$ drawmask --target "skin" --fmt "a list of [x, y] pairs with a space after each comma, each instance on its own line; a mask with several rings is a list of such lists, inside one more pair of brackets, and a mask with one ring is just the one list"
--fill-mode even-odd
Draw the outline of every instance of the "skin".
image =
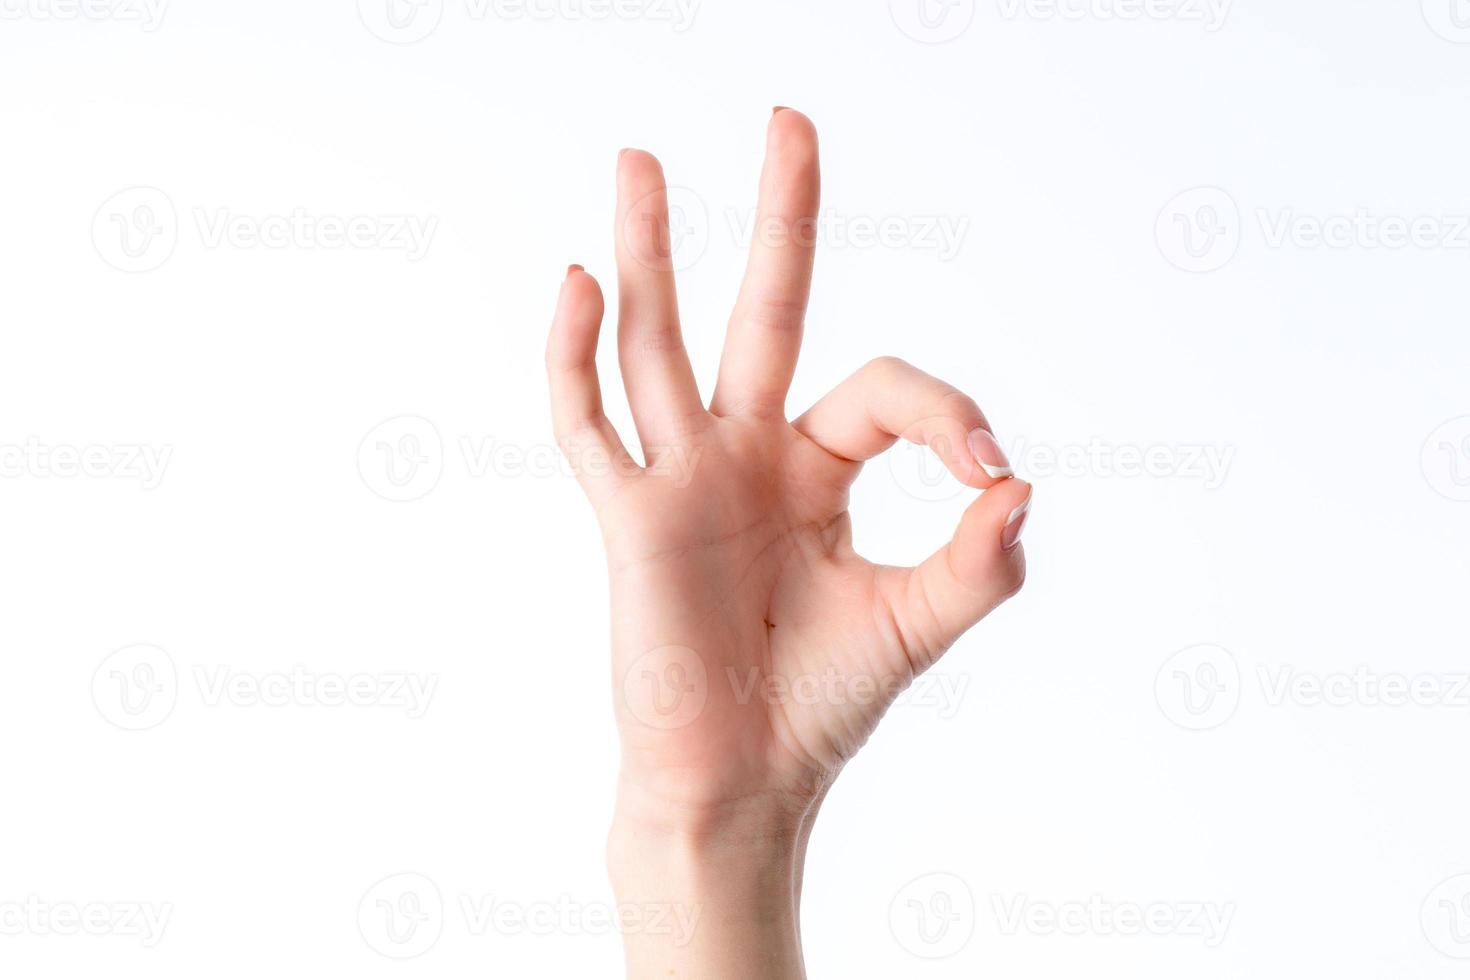
[[[816, 812], [835, 776], [872, 733], [889, 703], [964, 632], [1022, 586], [1026, 560], [1016, 540], [1032, 488], [1014, 477], [989, 477], [969, 448], [971, 431], [990, 427], [973, 400], [894, 357], [872, 360], [799, 417], [788, 421], [784, 400], [797, 363], [812, 271], [820, 183], [816, 131], [801, 112], [778, 108], [769, 122], [754, 241], [727, 333], [716, 389], [707, 405], [700, 396], [682, 340], [670, 252], [664, 176], [655, 157], [629, 149], [618, 157], [616, 239], [619, 361], [645, 463], [636, 464], [603, 412], [595, 358], [604, 305], [600, 286], [580, 265], [567, 270], [546, 355], [556, 434], [599, 518], [607, 554], [612, 601], [612, 677], [622, 749], [618, 799], [608, 847], [609, 870], [620, 902], [646, 911], [643, 922], [623, 925], [629, 978], [803, 978], [798, 916], [802, 858]], [[932, 448], [959, 481], [984, 492], [968, 507], [952, 539], [918, 567], [872, 565], [853, 551], [847, 492], [863, 464], [900, 437]]]

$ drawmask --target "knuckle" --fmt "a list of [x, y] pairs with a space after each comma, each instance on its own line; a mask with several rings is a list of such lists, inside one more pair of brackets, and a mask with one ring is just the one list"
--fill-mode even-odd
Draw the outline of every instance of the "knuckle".
[[952, 386], [941, 382], [941, 388], [937, 402], [938, 414], [948, 417], [954, 417], [966, 422], [983, 421], [984, 417], [978, 405], [973, 398]]
[[884, 355], [873, 358], [860, 369], [859, 374], [881, 381], [890, 381], [914, 370], [911, 364], [900, 358], [890, 355]]
[[554, 338], [546, 347], [543, 360], [548, 376], [554, 380], [574, 370], [578, 365]]
[[791, 332], [801, 329], [804, 323], [806, 308], [805, 302], [766, 296], [760, 296], [752, 299], [743, 312], [744, 319], [762, 328], [780, 332]]
[[568, 459], [573, 461], [590, 446], [597, 444], [599, 435], [598, 428], [594, 420], [586, 417], [579, 417], [574, 419], [559, 420], [554, 427], [555, 438], [559, 448]]
[[667, 323], [630, 332], [633, 348], [638, 352], [656, 354], [679, 354], [685, 351], [681, 328], [677, 325]]

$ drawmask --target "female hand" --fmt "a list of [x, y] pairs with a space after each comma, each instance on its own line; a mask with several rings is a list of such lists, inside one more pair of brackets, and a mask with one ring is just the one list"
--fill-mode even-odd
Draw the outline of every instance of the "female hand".
[[[701, 399], [682, 340], [670, 254], [664, 177], [652, 155], [631, 149], [619, 155], [616, 236], [619, 360], [645, 464], [634, 463], [602, 410], [594, 355], [605, 304], [596, 279], [575, 265], [565, 278], [548, 345], [547, 361], [556, 434], [599, 518], [609, 563], [613, 619], [613, 682], [622, 746], [619, 798], [608, 855], [616, 889], [637, 904], [670, 905], [698, 922], [682, 945], [646, 930], [627, 937], [630, 976], [800, 977], [796, 914], [802, 852], [817, 808], [833, 777], [873, 731], [888, 703], [971, 626], [1022, 586], [1025, 562], [1018, 540], [1030, 501], [1031, 486], [1014, 478], [980, 408], [966, 395], [893, 357], [873, 360], [792, 421], [783, 404], [797, 361], [811, 278], [819, 197], [817, 138], [811, 122], [797, 111], [778, 109], [770, 119], [754, 240], [727, 333], [716, 387], [707, 407]], [[901, 438], [931, 447], [958, 480], [984, 492], [967, 509], [952, 539], [915, 569], [872, 565], [852, 550], [847, 492], [863, 464]]]

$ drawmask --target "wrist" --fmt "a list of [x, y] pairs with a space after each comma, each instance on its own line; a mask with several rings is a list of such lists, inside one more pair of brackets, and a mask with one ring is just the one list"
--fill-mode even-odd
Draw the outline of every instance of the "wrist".
[[649, 789], [642, 781], [624, 776], [619, 782], [609, 844], [623, 849], [678, 848], [693, 853], [717, 853], [722, 850], [755, 849], [796, 849], [805, 842], [820, 801], [820, 795], [805, 798], [772, 790], [718, 798], [671, 798], [668, 793]]
[[625, 787], [620, 789], [617, 808], [607, 842], [608, 870], [615, 892], [646, 890], [653, 883], [684, 898], [706, 895], [714, 891], [737, 891], [753, 898], [759, 893], [762, 908], [794, 908], [810, 824], [804, 814], [782, 803], [753, 800], [713, 808], [663, 804], [657, 806]]
[[[751, 797], [714, 806], [671, 803], [650, 797], [634, 783], [625, 781], [619, 788], [617, 810], [608, 839], [608, 871], [620, 906], [651, 911], [644, 919], [686, 923], [682, 940], [645, 933], [624, 933], [630, 977], [665, 977], [667, 969], [700, 965], [693, 975], [749, 976], [784, 980], [803, 976], [799, 939], [799, 901], [804, 855], [817, 800], [803, 806], [782, 797]], [[710, 964], [722, 964], [723, 971], [710, 972]]]

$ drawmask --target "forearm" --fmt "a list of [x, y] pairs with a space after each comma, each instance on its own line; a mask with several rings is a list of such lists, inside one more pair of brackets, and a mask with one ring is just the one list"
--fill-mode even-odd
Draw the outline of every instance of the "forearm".
[[804, 974], [799, 934], [799, 894], [806, 841], [816, 806], [803, 809], [752, 807], [737, 813], [701, 816], [646, 808], [626, 787], [621, 793], [608, 848], [609, 870], [620, 907], [640, 910], [635, 922], [623, 928], [627, 977], [634, 980], [802, 980]]

